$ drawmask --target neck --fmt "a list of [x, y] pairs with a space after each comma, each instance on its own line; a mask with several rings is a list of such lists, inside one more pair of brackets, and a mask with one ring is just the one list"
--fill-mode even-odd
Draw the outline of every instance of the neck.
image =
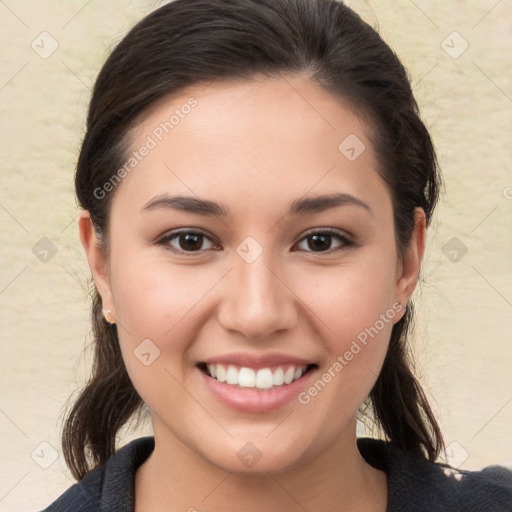
[[135, 480], [136, 512], [151, 510], [155, 512], [167, 512], [173, 510], [180, 510], [192, 512], [212, 512], [234, 510], [279, 512], [283, 510], [312, 512], [328, 510], [339, 512], [365, 511], [385, 512], [387, 502], [387, 483], [385, 473], [374, 468], [365, 461], [356, 447], [355, 419], [348, 430], [322, 452], [281, 472], [238, 474], [224, 470], [205, 460], [166, 431], [154, 424], [155, 436], [155, 449], [149, 458], [137, 471]]

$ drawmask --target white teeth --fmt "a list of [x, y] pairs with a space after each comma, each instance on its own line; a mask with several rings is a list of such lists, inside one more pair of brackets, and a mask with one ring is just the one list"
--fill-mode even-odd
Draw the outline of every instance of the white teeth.
[[213, 373], [214, 373], [215, 373], [215, 377], [218, 381], [223, 382], [227, 381], [226, 380], [226, 371], [224, 366], [222, 365], [209, 365], [209, 367], [211, 366], [215, 368], [214, 372], [212, 373], [211, 371], [212, 376], [213, 378]]
[[226, 376], [226, 380], [227, 384], [236, 385], [240, 384], [239, 383], [239, 372], [235, 366], [229, 365], [227, 371]]
[[241, 387], [255, 387], [256, 377], [254, 370], [246, 367], [242, 367], [239, 372], [238, 377], [238, 385]]
[[295, 368], [293, 367], [289, 367], [284, 374], [284, 383], [286, 384], [290, 384], [293, 380], [295, 372]]
[[284, 382], [284, 373], [283, 369], [280, 367], [275, 370], [275, 371], [273, 375], [273, 385], [277, 386], [281, 386]]
[[[258, 370], [256, 377], [256, 387], [260, 389], [270, 389], [273, 385], [273, 378], [271, 370], [268, 368]], [[240, 373], [242, 374], [243, 368]]]
[[297, 366], [291, 365], [282, 366], [278, 367], [273, 370], [269, 368], [262, 368], [256, 371], [254, 369], [246, 367], [238, 367], [231, 365], [226, 366], [221, 364], [208, 364], [207, 367], [210, 376], [221, 382], [225, 382], [231, 385], [246, 388], [269, 389], [273, 387], [278, 387], [284, 384], [289, 384], [298, 379], [303, 375], [307, 367], [306, 365]]

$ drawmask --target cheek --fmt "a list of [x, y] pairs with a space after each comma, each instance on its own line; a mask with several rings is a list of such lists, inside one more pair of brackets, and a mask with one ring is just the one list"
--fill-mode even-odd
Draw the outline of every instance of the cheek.
[[164, 258], [156, 258], [148, 257], [143, 254], [139, 258], [133, 257], [118, 258], [112, 274], [112, 286], [116, 310], [119, 320], [124, 323], [128, 331], [148, 335], [152, 335], [160, 338], [171, 330], [191, 312], [215, 281], [209, 274], [199, 266], [180, 266], [166, 262]]
[[320, 401], [331, 404], [334, 408], [354, 410], [364, 401], [374, 384], [382, 366], [386, 354], [393, 325], [399, 320], [401, 312], [394, 300], [395, 259], [385, 251], [360, 258], [335, 270], [331, 268], [315, 273], [314, 279], [302, 281], [302, 295], [308, 297], [306, 288], [310, 285], [308, 304], [320, 321], [316, 323], [327, 356], [319, 377], [320, 382], [304, 398], [304, 402], [322, 390]]
[[190, 339], [198, 325], [197, 314], [202, 304], [201, 300], [216, 281], [195, 267], [181, 268], [148, 259], [145, 263], [135, 257], [119, 258], [112, 274], [112, 287], [118, 323], [118, 335], [125, 365], [131, 380], [140, 396], [152, 411], [159, 411], [163, 407], [175, 410], [182, 408], [186, 400], [178, 383], [183, 381], [187, 364], [186, 354]]
[[[334, 345], [339, 344], [339, 349], [343, 349], [347, 342], [374, 325], [383, 313], [397, 321], [396, 312], [393, 308], [394, 296], [394, 260], [383, 253], [380, 257], [361, 258], [349, 264], [317, 271], [306, 279], [302, 279], [302, 296], [306, 297], [312, 311], [316, 313], [322, 321], [326, 332], [330, 332], [329, 338]], [[380, 330], [387, 330], [379, 323]]]
[[224, 273], [223, 269], [209, 269], [200, 265], [177, 265], [165, 260], [165, 256], [148, 257], [148, 255], [121, 257], [116, 260], [112, 254], [112, 287], [118, 324], [119, 337], [127, 368], [131, 371], [139, 372], [142, 368], [134, 354], [139, 351], [138, 347], [145, 340], [150, 340], [164, 357], [159, 357], [151, 367], [165, 366], [177, 379], [181, 379], [183, 371], [188, 364], [187, 349], [204, 322], [204, 315], [209, 309], [209, 292], [214, 289], [220, 275]]

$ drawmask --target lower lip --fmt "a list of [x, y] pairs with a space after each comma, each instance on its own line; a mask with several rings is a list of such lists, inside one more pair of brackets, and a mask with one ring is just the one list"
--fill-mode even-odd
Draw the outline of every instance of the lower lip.
[[267, 390], [257, 390], [253, 388], [240, 389], [225, 383], [222, 383], [211, 377], [198, 368], [198, 370], [208, 388], [217, 399], [224, 404], [234, 409], [239, 411], [260, 413], [274, 411], [288, 404], [298, 397], [299, 393], [303, 390], [309, 379], [316, 369], [311, 369], [298, 379], [290, 384], [277, 387]]

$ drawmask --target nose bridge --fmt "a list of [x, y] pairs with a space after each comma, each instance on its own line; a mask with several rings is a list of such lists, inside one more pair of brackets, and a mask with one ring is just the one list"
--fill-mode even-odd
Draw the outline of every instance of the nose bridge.
[[270, 253], [260, 249], [255, 254], [255, 247], [250, 245], [239, 244], [233, 263], [234, 267], [230, 275], [221, 316], [221, 320], [225, 328], [242, 332], [247, 338], [262, 338], [268, 336], [274, 331], [288, 329], [293, 326], [297, 316], [291, 295], [287, 288], [276, 275], [275, 262]]

